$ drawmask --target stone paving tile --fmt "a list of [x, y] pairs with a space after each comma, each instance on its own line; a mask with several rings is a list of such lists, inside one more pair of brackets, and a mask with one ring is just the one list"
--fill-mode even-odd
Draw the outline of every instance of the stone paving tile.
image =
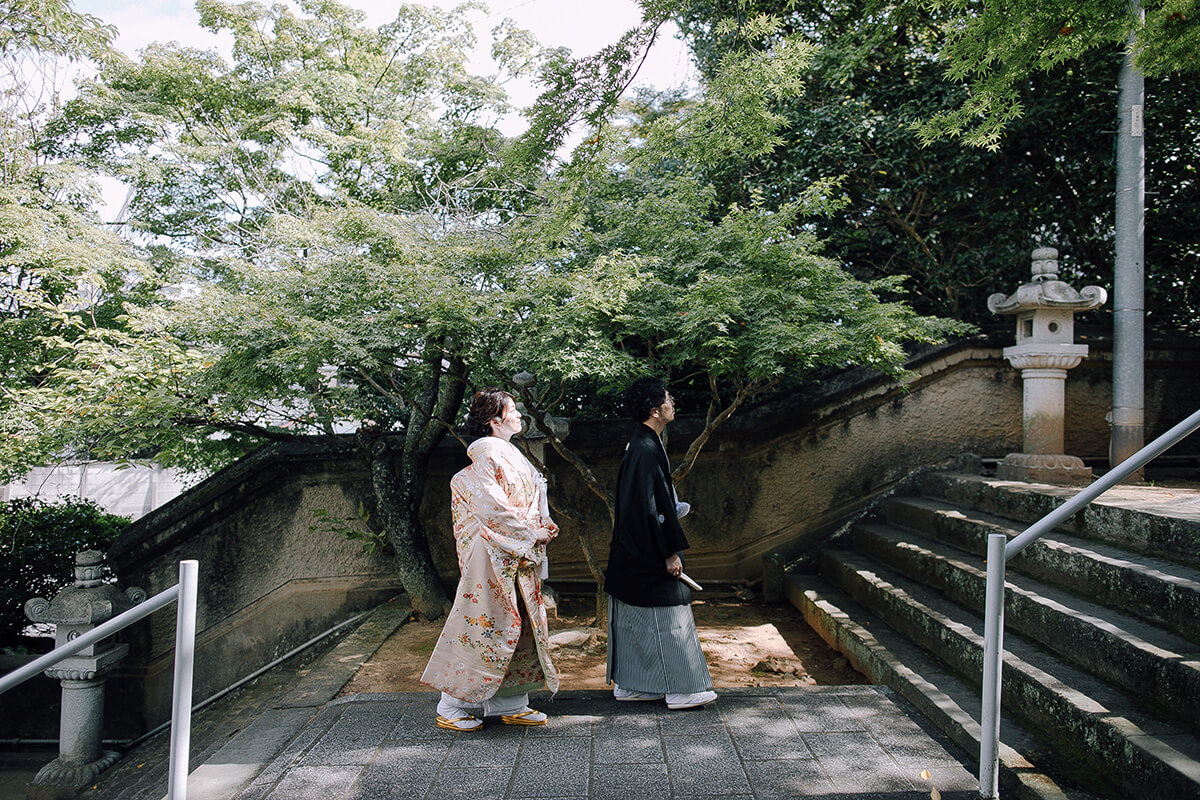
[[265, 800], [273, 787], [267, 784], [252, 784], [239, 793], [235, 795], [236, 800]]
[[340, 800], [347, 792], [362, 770], [358, 767], [293, 767], [266, 796], [267, 800], [313, 800], [313, 798], [325, 798], [325, 800]]
[[751, 788], [729, 735], [722, 730], [719, 734], [706, 732], [685, 737], [663, 736], [673, 793], [678, 794], [700, 795], [709, 794], [750, 793]]
[[663, 704], [657, 709], [660, 716], [660, 725], [665, 735], [687, 732], [701, 732], [707, 729], [724, 729], [725, 723], [721, 710], [721, 699], [700, 708], [670, 710]]
[[388, 736], [386, 741], [401, 741], [417, 739], [446, 739], [460, 735], [450, 731], [436, 727], [436, 716], [437, 695], [430, 693], [428, 702], [414, 702], [405, 707]]
[[[866, 695], [877, 695], [881, 693], [888, 693], [892, 690], [883, 687], [866, 684], [856, 684], [852, 685], [839, 685], [804, 687], [798, 691], [808, 694], [829, 694], [843, 696]], [[795, 687], [782, 687], [775, 690], [779, 693], [797, 693]]]
[[371, 706], [349, 705], [337, 720], [301, 759], [299, 763], [305, 766], [351, 765], [364, 765], [371, 761], [375, 753], [396, 723], [391, 703]]
[[520, 751], [520, 759], [515, 772], [510, 798], [535, 798], [558, 797], [565, 794], [586, 796], [589, 789], [589, 765], [591, 757], [591, 741], [580, 737], [551, 737], [539, 738], [527, 737]]
[[792, 694], [779, 697], [781, 704], [801, 733], [816, 732], [864, 731], [864, 727], [862, 723], [844, 703], [828, 697], [799, 695]]
[[734, 743], [741, 760], [786, 760], [811, 759], [815, 757], [801, 735], [794, 730], [786, 731], [784, 724], [776, 722], [773, 727], [756, 730], [740, 731], [732, 731]]
[[[340, 698], [325, 707], [236, 800], [421, 800], [463, 797], [472, 800], [701, 800], [776, 800], [793, 797], [809, 800], [926, 800], [935, 786], [945, 800], [975, 798], [978, 790], [968, 760], [942, 737], [912, 719], [913, 710], [900, 698], [873, 687], [827, 687], [749, 692], [728, 689], [714, 706], [694, 711], [670, 711], [661, 704], [619, 704], [600, 693], [579, 693], [546, 705], [552, 718], [547, 726], [517, 728], [490, 718], [484, 731], [475, 734], [446, 732], [434, 726], [434, 693]], [[920, 779], [921, 769], [930, 771], [929, 780]]]
[[779, 759], [775, 760], [745, 761], [744, 767], [757, 799], [791, 797], [831, 792], [834, 787], [817, 760], [811, 759]]
[[629, 800], [633, 798], [658, 799], [670, 797], [670, 784], [665, 764], [641, 764], [637, 765], [623, 764], [598, 764], [593, 768], [591, 800]]
[[[643, 728], [657, 728], [659, 723], [659, 710], [646, 704], [638, 703], [612, 703], [611, 711], [608, 707], [596, 708], [601, 712], [605, 725], [610, 727]], [[607, 700], [604, 705], [609, 706]]]
[[593, 761], [597, 764], [630, 764], [665, 763], [662, 743], [656, 719], [652, 728], [648, 725], [609, 724], [597, 727], [593, 735]]
[[356, 693], [336, 698], [329, 703], [330, 706], [347, 703], [391, 703], [396, 705], [405, 706], [413, 703], [418, 695], [414, 693], [361, 692]]
[[512, 769], [516, 762], [523, 739], [523, 729], [512, 726], [504, 726], [498, 724], [479, 733], [454, 733], [447, 731], [454, 739], [444, 763], [444, 768], [490, 767]]
[[365, 767], [357, 782], [348, 794], [346, 800], [420, 800], [426, 796], [441, 767], [451, 746], [451, 742], [423, 741], [425, 742], [383, 746], [372, 763]]
[[605, 716], [594, 714], [570, 714], [558, 715], [551, 711], [546, 711], [550, 716], [547, 724], [543, 726], [532, 726], [526, 729], [526, 737], [590, 737], [593, 732], [593, 726], [605, 723]]
[[724, 705], [722, 712], [741, 759], [762, 760], [804, 758], [814, 757], [800, 735], [799, 730], [775, 697], [765, 698], [755, 697]]
[[[804, 795], [804, 800], [930, 800], [931, 794], [928, 790], [908, 790], [906, 791], [874, 791], [812, 795]], [[941, 794], [942, 800], [979, 800], [978, 790], [968, 792], [956, 791]]]
[[[946, 796], [948, 792], [972, 792], [978, 794], [978, 779], [977, 775], [957, 762], [935, 762], [922, 766], [901, 764], [901, 770], [910, 775], [916, 773], [912, 783], [927, 793], [933, 788], [937, 788], [942, 795]], [[922, 772], [927, 772], [930, 777], [926, 779], [920, 777]]]
[[839, 698], [853, 716], [861, 718], [883, 715], [894, 716], [900, 713], [893, 694], [889, 691], [884, 691], [883, 687], [878, 687], [871, 694], [839, 695]]
[[512, 775], [512, 768], [460, 768], [444, 769], [439, 772], [430, 789], [428, 796], [432, 800], [498, 800], [506, 796]]
[[252, 786], [273, 784], [281, 778], [292, 765], [302, 758], [306, 750], [332, 726], [340, 715], [341, 709], [326, 709], [321, 710], [292, 740], [276, 758], [264, 768], [252, 783]]
[[931, 741], [929, 734], [906, 717], [894, 716], [887, 719], [891, 724], [871, 728], [870, 733], [876, 741], [897, 764], [903, 774], [920, 787], [920, 772], [926, 771], [937, 777], [930, 783], [942, 790], [968, 790], [978, 784], [974, 773], [944, 749]]
[[902, 772], [896, 763], [871, 735], [865, 732], [805, 733], [803, 737], [833, 782], [836, 791], [848, 791], [852, 786], [855, 791], [899, 791], [920, 788]]

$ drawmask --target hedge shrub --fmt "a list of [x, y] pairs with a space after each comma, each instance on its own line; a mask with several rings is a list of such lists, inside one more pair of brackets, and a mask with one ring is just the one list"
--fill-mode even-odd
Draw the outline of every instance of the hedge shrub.
[[20, 647], [20, 633], [29, 623], [24, 613], [24, 603], [33, 596], [51, 599], [63, 588], [74, 581], [74, 557], [76, 552], [91, 549], [106, 551], [130, 520], [126, 517], [106, 513], [91, 500], [70, 498], [49, 502], [34, 498], [19, 498], [0, 503], [0, 648]]

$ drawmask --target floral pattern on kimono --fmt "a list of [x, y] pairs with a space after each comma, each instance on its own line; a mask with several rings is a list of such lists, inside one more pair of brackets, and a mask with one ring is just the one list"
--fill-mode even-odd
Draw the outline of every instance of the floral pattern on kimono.
[[421, 681], [462, 701], [481, 702], [503, 689], [508, 694], [544, 686], [555, 693], [559, 678], [548, 656], [549, 645], [546, 613], [541, 590], [540, 568], [545, 558], [545, 546], [535, 544], [535, 535], [549, 519], [543, 514], [545, 481], [513, 445], [497, 437], [487, 436], [471, 444], [467, 452], [473, 463], [451, 479], [451, 509], [461, 576], [450, 612]]

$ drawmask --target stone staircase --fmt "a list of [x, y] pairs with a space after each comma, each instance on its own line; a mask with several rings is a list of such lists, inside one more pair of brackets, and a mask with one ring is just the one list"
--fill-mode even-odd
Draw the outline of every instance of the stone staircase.
[[[1001, 767], [1002, 794], [1006, 796], [1084, 798], [1094, 796], [1175, 800], [1200, 797], [1200, 494], [1194, 492], [1167, 513], [1127, 488], [1123, 502], [1095, 502], [1061, 530], [1031, 546], [1008, 564], [1005, 617]], [[822, 555], [818, 574], [789, 574], [787, 595], [814, 628], [872, 680], [898, 690], [966, 751], [978, 755], [986, 540], [993, 532], [1013, 537], [1061, 503], [1074, 490], [934, 472], [921, 479], [921, 495], [889, 499], [884, 518], [861, 522]]]

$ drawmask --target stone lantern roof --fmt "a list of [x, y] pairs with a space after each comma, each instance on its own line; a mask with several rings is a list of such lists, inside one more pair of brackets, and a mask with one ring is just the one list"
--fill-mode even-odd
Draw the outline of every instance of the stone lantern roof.
[[1032, 254], [1032, 282], [1023, 284], [1010, 296], [998, 292], [988, 297], [987, 304], [989, 310], [996, 314], [1007, 315], [1040, 308], [1084, 311], [1098, 307], [1106, 302], [1107, 294], [1104, 288], [1096, 286], [1088, 286], [1078, 291], [1065, 282], [1058, 280], [1058, 250], [1049, 247], [1035, 249]]
[[145, 592], [139, 589], [122, 591], [115, 585], [101, 581], [102, 554], [98, 551], [82, 551], [76, 555], [75, 571], [76, 583], [63, 589], [50, 602], [40, 597], [28, 601], [25, 608], [27, 617], [34, 622], [73, 626], [95, 626], [127, 610], [145, 598]]

